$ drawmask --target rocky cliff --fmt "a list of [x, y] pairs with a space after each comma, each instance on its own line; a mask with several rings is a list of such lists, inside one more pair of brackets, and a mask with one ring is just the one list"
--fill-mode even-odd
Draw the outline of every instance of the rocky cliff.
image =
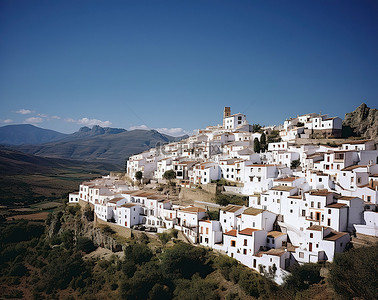
[[88, 221], [84, 214], [76, 212], [72, 213], [72, 210], [66, 209], [65, 211], [55, 212], [47, 222], [48, 227], [47, 232], [47, 237], [50, 238], [57, 236], [68, 230], [71, 231], [74, 237], [83, 236], [90, 238], [96, 246], [108, 249], [114, 252], [118, 251], [122, 251], [122, 244], [113, 237], [111, 232], [104, 231], [104, 228], [94, 226], [94, 222]]
[[352, 136], [356, 136], [378, 140], [378, 110], [369, 108], [365, 103], [363, 103], [352, 112], [346, 114], [343, 123], [343, 129], [346, 135]]

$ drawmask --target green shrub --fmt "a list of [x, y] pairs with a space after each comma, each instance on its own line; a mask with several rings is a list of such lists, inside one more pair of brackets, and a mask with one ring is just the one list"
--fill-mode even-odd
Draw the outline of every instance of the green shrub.
[[372, 246], [353, 249], [347, 252], [336, 255], [334, 260], [330, 267], [329, 280], [335, 291], [346, 299], [376, 299], [378, 292], [378, 243]]
[[301, 265], [296, 265], [291, 268], [290, 269], [291, 274], [286, 278], [284, 286], [285, 288], [296, 292], [308, 289], [310, 285], [318, 283], [322, 280], [320, 273], [321, 265], [313, 263], [308, 263]]
[[76, 247], [78, 251], [82, 251], [86, 253], [89, 253], [95, 250], [96, 248], [92, 240], [86, 237], [78, 237], [77, 240]]

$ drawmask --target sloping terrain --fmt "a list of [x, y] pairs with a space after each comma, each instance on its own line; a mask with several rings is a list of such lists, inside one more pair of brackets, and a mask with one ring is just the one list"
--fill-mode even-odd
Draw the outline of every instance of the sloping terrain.
[[24, 175], [40, 173], [44, 174], [55, 173], [61, 169], [80, 168], [89, 170], [88, 172], [95, 170], [110, 171], [115, 170], [118, 166], [101, 162], [97, 163], [91, 163], [72, 160], [64, 159], [42, 157], [24, 153], [19, 151], [4, 147], [0, 147], [0, 175], [13, 175], [20, 174]]
[[47, 129], [40, 128], [30, 124], [21, 124], [17, 125], [9, 125], [0, 127], [0, 144], [14, 145], [29, 144], [39, 144], [46, 143], [58, 140], [63, 138], [67, 136], [67, 135], [59, 132]]
[[67, 137], [62, 140], [57, 141], [40, 145], [22, 145], [16, 148], [23, 152], [39, 156], [81, 160], [86, 161], [100, 161], [118, 164], [120, 168], [124, 167], [125, 160], [131, 155], [145, 151], [159, 144], [164, 144], [177, 139], [177, 138], [162, 134], [154, 130], [134, 130], [111, 134], [94, 135], [88, 134], [79, 138], [75, 135], [74, 137]]

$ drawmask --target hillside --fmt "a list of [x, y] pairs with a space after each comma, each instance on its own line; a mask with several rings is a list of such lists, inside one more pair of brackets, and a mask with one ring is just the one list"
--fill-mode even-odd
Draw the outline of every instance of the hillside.
[[63, 138], [68, 135], [52, 130], [40, 128], [30, 124], [20, 124], [18, 125], [9, 125], [0, 127], [0, 144], [12, 145], [31, 144], [41, 144], [50, 142], [58, 140]]
[[112, 171], [117, 167], [111, 164], [100, 162], [96, 163], [92, 163], [73, 160], [43, 157], [28, 154], [9, 148], [0, 146], [0, 175], [13, 175], [20, 174], [24, 175], [40, 173], [47, 174], [57, 172], [57, 170], [75, 168], [82, 168], [83, 170], [87, 169], [89, 172], [94, 169], [105, 171]]
[[102, 162], [86, 162], [63, 159], [41, 157], [23, 153], [9, 148], [0, 147], [0, 206], [28, 205], [42, 201], [67, 199], [67, 193], [74, 191], [81, 182], [88, 180], [107, 174], [109, 170], [114, 170], [117, 166]]
[[347, 135], [361, 137], [378, 140], [378, 110], [369, 108], [365, 103], [363, 103], [352, 112], [345, 114], [345, 117], [343, 121], [343, 129]]
[[87, 161], [99, 161], [112, 163], [118, 165], [118, 170], [122, 170], [124, 166], [125, 161], [130, 155], [142, 152], [156, 146], [158, 144], [163, 144], [172, 141], [177, 140], [177, 138], [162, 134], [154, 130], [133, 130], [131, 131], [123, 131], [119, 133], [94, 135], [89, 133], [83, 134], [79, 137], [79, 134], [74, 134], [58, 141], [39, 145], [22, 145], [16, 148], [23, 152], [30, 154], [47, 157], [82, 160]]

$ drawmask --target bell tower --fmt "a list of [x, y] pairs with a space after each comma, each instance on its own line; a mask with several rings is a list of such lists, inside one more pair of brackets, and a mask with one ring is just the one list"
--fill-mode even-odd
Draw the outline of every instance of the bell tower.
[[231, 115], [231, 111], [230, 107], [224, 107], [223, 120], [223, 126], [225, 129], [225, 118], [230, 116]]

